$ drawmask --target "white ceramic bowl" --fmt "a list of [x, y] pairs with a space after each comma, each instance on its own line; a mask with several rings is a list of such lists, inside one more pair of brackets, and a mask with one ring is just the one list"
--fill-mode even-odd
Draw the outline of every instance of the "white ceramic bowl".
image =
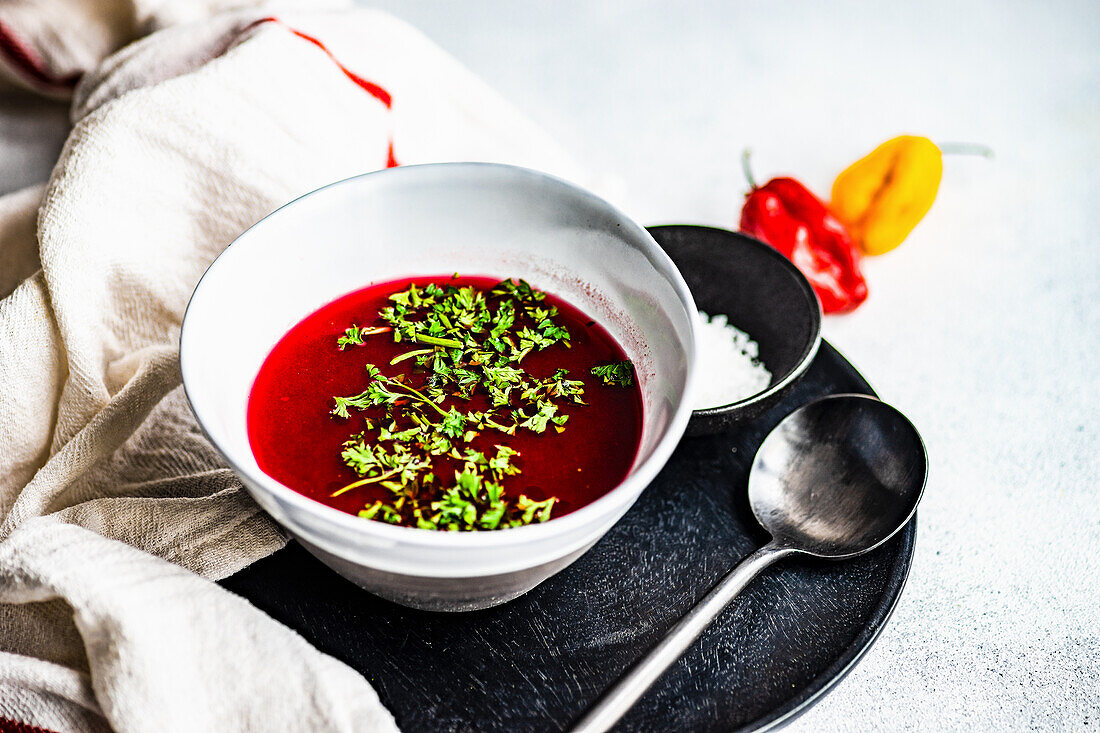
[[[682, 435], [691, 412], [690, 390], [694, 363], [694, 301], [677, 269], [645, 230], [603, 200], [561, 180], [529, 170], [496, 164], [457, 163], [402, 167], [360, 176], [324, 187], [277, 210], [244, 233], [217, 258], [196, 287], [183, 322], [180, 351], [183, 380], [196, 419], [259, 504], [308, 549], [340, 573], [374, 593], [406, 605], [435, 610], [460, 610], [489, 607], [522, 594], [565, 566], [590, 547], [627, 511], [666, 461]], [[534, 286], [565, 298], [605, 326], [634, 360], [643, 395], [643, 426], [640, 450], [629, 475], [619, 486], [590, 505], [542, 524], [490, 532], [442, 533], [363, 520], [304, 497], [262, 472], [251, 453], [246, 426], [246, 405], [254, 377], [275, 343], [301, 319], [337, 297], [378, 281], [454, 272], [526, 279]]]

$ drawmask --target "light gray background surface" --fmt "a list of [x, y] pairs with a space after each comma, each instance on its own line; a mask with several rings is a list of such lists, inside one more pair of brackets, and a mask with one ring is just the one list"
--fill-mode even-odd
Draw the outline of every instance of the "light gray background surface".
[[[926, 438], [932, 466], [909, 584], [892, 621], [860, 666], [791, 730], [1090, 729], [1100, 724], [1100, 321], [1100, 4], [1093, 2], [750, 2], [598, 2], [575, 0], [541, 3], [386, 0], [374, 3], [415, 24], [573, 149], [590, 168], [622, 179], [621, 203], [643, 223], [699, 223], [735, 228], [745, 187], [737, 161], [742, 147], [753, 147], [758, 178], [792, 173], [824, 195], [836, 173], [884, 139], [906, 132], [989, 144], [996, 159], [950, 158], [933, 211], [900, 249], [866, 264], [872, 296], [860, 312], [826, 321], [825, 333], [887, 399], [909, 414]], [[0, 192], [45, 179], [65, 133], [65, 109], [5, 102], [0, 111]]]

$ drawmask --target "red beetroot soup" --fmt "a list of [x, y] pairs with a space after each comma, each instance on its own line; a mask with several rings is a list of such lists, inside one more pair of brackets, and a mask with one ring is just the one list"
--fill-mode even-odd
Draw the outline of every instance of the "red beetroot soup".
[[[507, 281], [502, 291], [496, 278], [436, 275], [375, 284], [335, 300], [298, 323], [276, 345], [262, 365], [249, 396], [247, 423], [251, 447], [261, 470], [295, 491], [339, 510], [390, 523], [439, 529], [495, 529], [560, 517], [598, 499], [622, 482], [631, 468], [639, 446], [642, 427], [642, 396], [624, 351], [601, 325], [558, 297], [528, 289], [523, 281]], [[428, 315], [454, 329], [426, 343]], [[420, 333], [396, 342], [393, 325]], [[345, 404], [346, 417], [334, 413], [337, 397], [356, 398]], [[474, 296], [485, 304], [467, 309]], [[505, 312], [515, 312], [509, 328]]]

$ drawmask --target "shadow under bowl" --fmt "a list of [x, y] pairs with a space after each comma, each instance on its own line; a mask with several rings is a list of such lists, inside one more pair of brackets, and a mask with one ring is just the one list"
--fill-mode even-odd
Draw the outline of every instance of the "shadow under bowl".
[[[677, 267], [687, 284], [699, 309], [711, 316], [725, 313], [730, 324], [747, 333], [759, 345], [759, 359], [773, 376], [766, 390], [731, 404], [693, 410], [686, 435], [695, 436], [721, 432], [758, 416], [779, 402], [807, 370], [819, 348], [822, 315], [818, 300], [805, 276], [784, 256], [769, 245], [747, 235], [718, 228], [686, 225], [650, 226], [649, 231]], [[708, 379], [704, 366], [700, 364], [699, 381]]]

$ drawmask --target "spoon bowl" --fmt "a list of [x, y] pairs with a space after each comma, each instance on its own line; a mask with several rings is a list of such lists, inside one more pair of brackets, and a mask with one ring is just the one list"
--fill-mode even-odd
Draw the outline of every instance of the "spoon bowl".
[[839, 561], [871, 551], [901, 530], [913, 516], [924, 489], [927, 472], [927, 453], [918, 432], [909, 420], [894, 408], [866, 395], [835, 395], [812, 402], [791, 413], [765, 438], [750, 470], [749, 495], [752, 512], [773, 537], [769, 543], [747, 556], [730, 572], [609, 690], [593, 706], [573, 727], [574, 733], [600, 733], [609, 730], [698, 637], [709, 623], [762, 571], [781, 558], [799, 553]]
[[766, 437], [753, 462], [748, 485], [751, 509], [759, 522], [772, 536], [775, 544], [822, 558], [841, 559], [865, 553], [885, 542], [910, 520], [924, 489], [928, 458], [922, 440], [912, 423], [896, 409], [872, 397], [861, 395], [836, 395], [812, 402], [789, 415]]

